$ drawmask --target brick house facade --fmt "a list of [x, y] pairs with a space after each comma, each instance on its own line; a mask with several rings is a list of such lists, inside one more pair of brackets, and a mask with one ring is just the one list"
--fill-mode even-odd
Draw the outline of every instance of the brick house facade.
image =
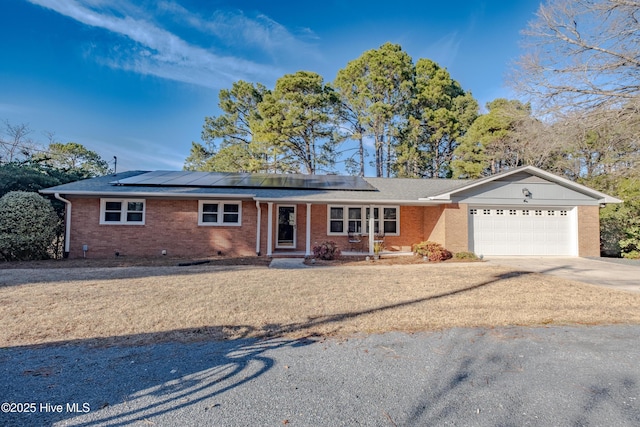
[[[67, 203], [66, 251], [69, 257], [106, 258], [114, 255], [149, 257], [166, 255], [184, 257], [275, 255], [279, 253], [311, 254], [313, 245], [332, 239], [345, 251], [370, 252], [370, 227], [384, 235], [384, 250], [409, 252], [413, 244], [426, 240], [437, 241], [452, 252], [469, 251], [491, 255], [556, 255], [599, 256], [599, 207], [604, 203], [615, 203], [619, 200], [535, 168], [525, 167], [476, 181], [360, 178], [365, 183], [353, 184], [354, 177], [348, 177], [348, 185], [360, 185], [362, 188], [309, 188], [308, 177], [297, 177], [295, 187], [281, 187], [217, 185], [167, 185], [167, 179], [212, 179], [202, 173], [188, 172], [162, 173], [165, 181], [149, 184], [144, 180], [150, 173], [130, 172], [72, 183], [43, 190], [44, 194], [52, 194]], [[349, 230], [363, 235], [361, 247], [354, 247], [349, 241]]]

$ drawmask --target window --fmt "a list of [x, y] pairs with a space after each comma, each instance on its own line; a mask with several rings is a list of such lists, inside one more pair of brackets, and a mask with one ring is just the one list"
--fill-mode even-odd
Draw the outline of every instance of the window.
[[496, 214], [499, 215], [503, 215], [504, 211], [502, 209], [498, 209], [497, 211], [496, 209]]
[[205, 226], [241, 226], [241, 212], [242, 202], [224, 201], [217, 201], [201, 200], [199, 203], [199, 216], [198, 225]]
[[491, 213], [489, 209], [483, 209], [483, 214], [486, 215], [490, 215], [490, 213]]
[[349, 220], [348, 221], [348, 233], [362, 233], [362, 209], [359, 207], [356, 208], [350, 207], [348, 209]]
[[477, 213], [477, 209], [470, 209], [470, 214], [472, 215], [476, 215]]
[[548, 210], [547, 213], [548, 216], [553, 216], [555, 215], [555, 211], [551, 210]]
[[541, 216], [542, 214], [542, 210], [535, 210], [535, 215], [537, 216]]
[[[345, 235], [350, 233], [369, 234], [369, 216], [371, 208], [363, 206], [328, 206], [328, 235]], [[374, 233], [384, 232], [384, 234], [393, 235], [399, 235], [399, 206], [391, 207], [373, 207], [374, 225]]]
[[516, 215], [517, 213], [518, 212], [514, 209], [510, 209], [509, 211], [509, 215]]
[[523, 210], [522, 213], [523, 216], [529, 216], [529, 210]]
[[344, 234], [344, 207], [330, 207], [330, 221], [329, 233], [335, 233]]
[[139, 199], [101, 199], [100, 211], [100, 224], [105, 224], [144, 225], [145, 215], [145, 200]]
[[561, 210], [560, 212], [560, 216], [567, 216], [567, 211], [565, 210]]
[[397, 234], [397, 208], [393, 207], [389, 208], [385, 207], [383, 210], [383, 228], [384, 234]]

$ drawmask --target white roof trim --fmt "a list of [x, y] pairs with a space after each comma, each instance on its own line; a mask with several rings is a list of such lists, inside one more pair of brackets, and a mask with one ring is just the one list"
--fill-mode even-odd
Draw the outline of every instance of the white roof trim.
[[602, 203], [622, 203], [623, 201], [619, 199], [559, 176], [533, 166], [524, 166], [522, 167], [513, 169], [506, 172], [490, 176], [486, 178], [478, 180], [470, 184], [453, 190], [449, 192], [426, 198], [422, 198], [418, 200], [450, 200], [452, 195], [464, 191], [480, 186], [497, 179], [521, 172], [528, 172], [533, 175], [545, 178], [558, 184], [577, 191], [591, 196], [597, 199]]
[[345, 204], [362, 205], [366, 204], [375, 205], [404, 205], [436, 206], [438, 205], [451, 203], [451, 201], [443, 200], [411, 199], [398, 200], [392, 199], [362, 199], [362, 200], [350, 198], [351, 199], [316, 199], [294, 198], [289, 197], [285, 198], [263, 197], [254, 197], [254, 200], [260, 202], [289, 203], [293, 203], [332, 204]]
[[206, 199], [253, 199], [256, 194], [231, 194], [193, 193], [167, 192], [111, 192], [77, 191], [56, 191], [40, 190], [40, 193], [45, 194], [52, 194], [57, 193], [67, 195], [101, 197], [116, 197], [120, 198], [143, 197], [174, 197], [183, 198]]
[[84, 196], [105, 198], [110, 197], [124, 198], [139, 197], [151, 198], [156, 197], [168, 197], [185, 199], [185, 198], [206, 200], [223, 199], [249, 199], [260, 202], [289, 203], [296, 203], [333, 204], [335, 203], [364, 205], [362, 204], [381, 205], [386, 205], [390, 204], [399, 205], [413, 205], [432, 206], [451, 203], [449, 200], [419, 200], [373, 199], [365, 199], [361, 200], [353, 199], [313, 199], [290, 197], [258, 197], [254, 194], [228, 194], [165, 192], [123, 192], [71, 191], [57, 191], [41, 190], [41, 194], [50, 194], [59, 193], [68, 196]]

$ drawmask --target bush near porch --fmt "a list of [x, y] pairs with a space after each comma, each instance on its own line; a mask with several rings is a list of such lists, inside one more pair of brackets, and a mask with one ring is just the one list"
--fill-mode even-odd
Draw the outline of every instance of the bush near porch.
[[422, 256], [426, 256], [429, 261], [436, 262], [444, 261], [452, 258], [453, 254], [438, 243], [430, 241], [423, 241], [412, 246], [412, 251], [417, 255]]

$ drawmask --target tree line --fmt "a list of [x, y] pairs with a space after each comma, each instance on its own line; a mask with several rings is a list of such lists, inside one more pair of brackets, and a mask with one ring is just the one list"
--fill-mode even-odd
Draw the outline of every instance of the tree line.
[[640, 2], [636, 0], [547, 0], [523, 32], [523, 51], [508, 79], [518, 99], [496, 99], [488, 103], [482, 115], [477, 101], [442, 67], [430, 59], [413, 60], [398, 44], [386, 43], [349, 62], [330, 83], [317, 73], [302, 71], [280, 77], [272, 90], [259, 83], [240, 81], [219, 92], [220, 115], [205, 118], [201, 142], [194, 142], [183, 167], [188, 170], [219, 171], [333, 173], [340, 162], [347, 173], [364, 176], [369, 158], [377, 176], [427, 178], [478, 178], [524, 165], [534, 165], [626, 200], [623, 205], [610, 205], [601, 211], [603, 250], [640, 257], [640, 122]]
[[[188, 170], [263, 172], [287, 173], [294, 172], [311, 174], [333, 172], [340, 161], [349, 173], [364, 176], [369, 147], [377, 176], [428, 177], [451, 177], [450, 162], [459, 140], [478, 115], [478, 102], [452, 78], [448, 71], [429, 59], [419, 59], [416, 63], [399, 45], [386, 43], [377, 49], [369, 50], [339, 71], [333, 82], [328, 83], [317, 73], [305, 71], [285, 75], [278, 79], [272, 90], [262, 84], [240, 81], [219, 92], [219, 107], [223, 114], [205, 118], [201, 143], [194, 142], [184, 167]], [[353, 141], [352, 148], [347, 148], [346, 140]]]

